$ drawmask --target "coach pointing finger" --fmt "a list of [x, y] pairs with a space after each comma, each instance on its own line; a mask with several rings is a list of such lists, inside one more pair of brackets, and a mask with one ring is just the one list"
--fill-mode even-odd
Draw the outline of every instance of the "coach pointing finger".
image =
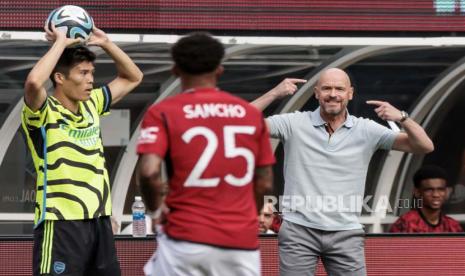
[[[369, 119], [361, 118], [349, 114], [347, 107], [355, 94], [349, 77], [342, 69], [331, 68], [322, 72], [314, 88], [314, 94], [320, 106], [314, 111], [297, 111], [293, 113], [274, 115], [266, 119], [272, 137], [280, 139], [283, 143], [285, 159], [283, 164], [285, 181], [283, 198], [290, 198], [289, 202], [282, 201], [284, 220], [279, 232], [280, 276], [301, 275], [313, 275], [320, 256], [328, 275], [366, 275], [364, 251], [364, 230], [357, 217], [361, 211], [361, 207], [351, 207], [349, 203], [357, 198], [363, 198], [366, 178], [369, 162], [376, 149], [395, 150], [418, 153], [426, 153], [433, 150], [433, 144], [423, 129], [403, 112], [386, 102], [378, 101], [368, 101], [380, 118], [399, 122], [406, 132], [394, 131]], [[251, 103], [262, 110], [279, 95], [284, 96], [294, 92], [286, 90], [290, 88], [282, 83]], [[338, 202], [337, 206], [319, 205], [314, 203], [323, 200]], [[302, 204], [292, 205], [299, 199]]]
[[378, 117], [384, 120], [399, 122], [403, 127], [405, 131], [400, 133], [394, 142], [393, 149], [396, 150], [414, 153], [419, 153], [430, 152], [434, 149], [434, 145], [422, 127], [413, 120], [409, 118], [409, 116], [407, 112], [399, 110], [387, 102], [375, 100], [368, 100], [366, 103], [375, 107], [374, 111], [377, 113]]

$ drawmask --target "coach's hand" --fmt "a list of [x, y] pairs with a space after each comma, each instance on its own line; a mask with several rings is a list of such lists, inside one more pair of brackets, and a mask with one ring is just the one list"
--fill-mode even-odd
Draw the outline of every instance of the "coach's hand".
[[370, 100], [365, 102], [367, 103], [367, 104], [376, 106], [375, 110], [373, 110], [377, 113], [378, 117], [384, 120], [397, 122], [401, 120], [402, 116], [401, 111], [396, 108], [389, 103], [384, 101]]
[[297, 90], [298, 89], [297, 84], [300, 83], [306, 83], [307, 81], [303, 79], [287, 78], [280, 83], [270, 91], [274, 96], [276, 98], [280, 98], [284, 97], [288, 95], [293, 95]]

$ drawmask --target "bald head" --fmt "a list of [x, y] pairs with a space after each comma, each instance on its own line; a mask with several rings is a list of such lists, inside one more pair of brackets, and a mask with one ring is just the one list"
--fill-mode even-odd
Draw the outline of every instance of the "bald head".
[[337, 80], [340, 82], [344, 83], [347, 87], [351, 87], [351, 82], [349, 77], [345, 71], [341, 69], [337, 68], [330, 68], [325, 70], [321, 73], [316, 86], [320, 86], [322, 82], [324, 82], [330, 80]]

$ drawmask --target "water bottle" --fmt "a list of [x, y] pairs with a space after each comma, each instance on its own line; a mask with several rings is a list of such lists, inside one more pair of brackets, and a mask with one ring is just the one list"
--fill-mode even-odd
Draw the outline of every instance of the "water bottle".
[[134, 202], [132, 206], [132, 217], [133, 215], [132, 233], [133, 237], [146, 237], [146, 231], [145, 210], [145, 206], [142, 200], [141, 196], [136, 196]]

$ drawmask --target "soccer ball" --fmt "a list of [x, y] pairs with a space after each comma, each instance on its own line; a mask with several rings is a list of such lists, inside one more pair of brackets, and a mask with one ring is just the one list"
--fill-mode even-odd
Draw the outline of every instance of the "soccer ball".
[[82, 8], [78, 6], [70, 5], [66, 5], [52, 11], [49, 15], [46, 21], [46, 26], [51, 30], [52, 23], [59, 31], [66, 33], [67, 38], [81, 38], [87, 42], [93, 27], [93, 21], [89, 14]]

